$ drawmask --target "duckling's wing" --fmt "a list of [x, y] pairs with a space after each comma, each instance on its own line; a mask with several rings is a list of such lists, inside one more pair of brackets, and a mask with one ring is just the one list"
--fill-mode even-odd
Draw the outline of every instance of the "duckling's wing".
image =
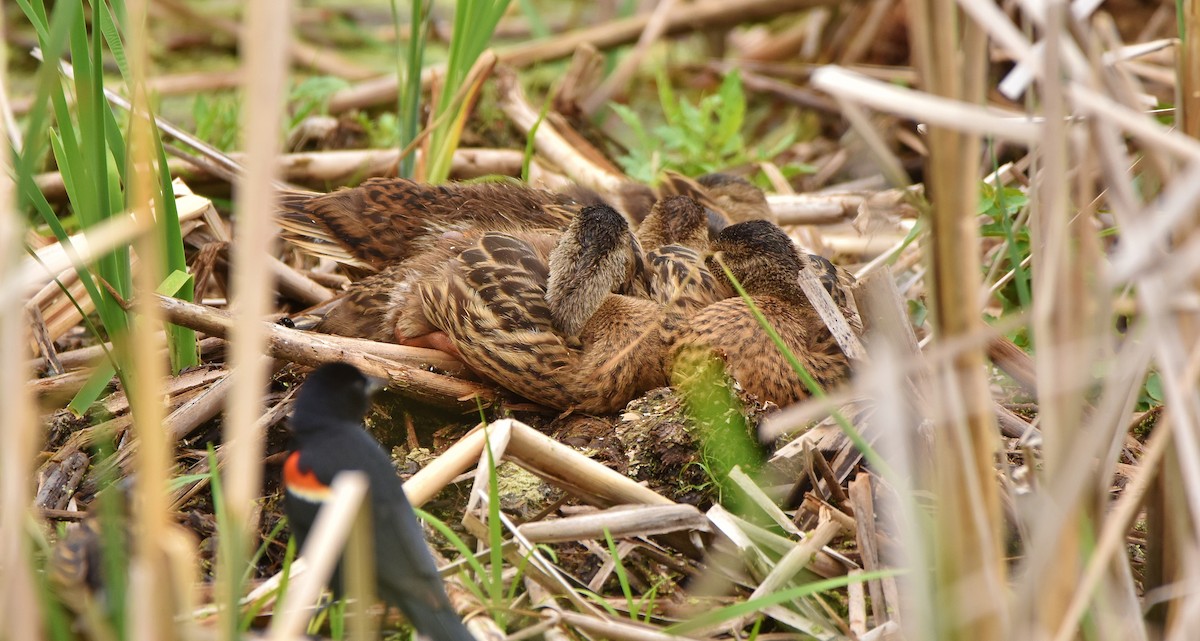
[[555, 331], [545, 298], [548, 268], [544, 259], [527, 240], [503, 233], [487, 233], [447, 264], [440, 278], [420, 283], [420, 295], [427, 317], [453, 341], [463, 360], [474, 370], [487, 376], [508, 389], [533, 400], [562, 409], [572, 406], [576, 400], [560, 385], [560, 373], [569, 369], [573, 357], [563, 337]]
[[357, 187], [325, 194], [290, 192], [282, 195], [278, 217], [286, 239], [304, 251], [346, 262], [380, 268], [412, 256], [417, 250], [438, 239], [472, 230], [556, 229], [566, 225], [573, 214], [574, 203], [568, 198], [520, 184], [495, 183], [431, 185], [398, 178], [377, 178], [365, 181]]

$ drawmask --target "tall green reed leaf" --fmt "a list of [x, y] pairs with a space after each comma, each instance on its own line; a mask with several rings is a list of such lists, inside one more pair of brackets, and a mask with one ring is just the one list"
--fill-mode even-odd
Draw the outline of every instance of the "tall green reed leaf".
[[[398, 111], [400, 132], [399, 149], [406, 149], [419, 135], [420, 123], [421, 75], [424, 59], [424, 52], [431, 23], [428, 2], [421, 0], [412, 0], [411, 5], [410, 35], [405, 52], [397, 41], [397, 57], [398, 77], [401, 78]], [[414, 157], [410, 153], [399, 158], [398, 176], [409, 178], [413, 177], [414, 169]], [[391, 1], [393, 19], [398, 33], [401, 27], [399, 9], [396, 0]]]
[[[426, 178], [431, 182], [444, 182], [449, 176], [452, 158], [457, 147], [465, 121], [464, 111], [472, 101], [472, 96], [458, 97], [459, 90], [468, 77], [469, 72], [488, 45], [499, 21], [508, 7], [509, 0], [457, 0], [455, 17], [445, 77], [433, 116], [437, 123], [431, 134], [428, 160], [426, 164]], [[442, 115], [452, 111], [457, 112], [454, 117], [442, 119]]]

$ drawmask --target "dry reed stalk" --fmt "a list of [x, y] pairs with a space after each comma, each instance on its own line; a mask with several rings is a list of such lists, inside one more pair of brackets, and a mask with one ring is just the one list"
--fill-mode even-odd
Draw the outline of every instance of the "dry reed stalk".
[[[1128, 533], [1159, 475], [1160, 467], [1167, 454], [1172, 438], [1169, 415], [1164, 415], [1146, 445], [1146, 450], [1139, 462], [1140, 472], [1126, 488], [1105, 521], [1095, 547], [1069, 606], [1054, 637], [1054, 641], [1066, 641], [1077, 636], [1076, 631], [1080, 618], [1092, 600], [1106, 573], [1112, 572], [1114, 562], [1125, 567], [1124, 560], [1117, 562], [1118, 555], [1124, 555]], [[1127, 629], [1126, 639], [1143, 636], [1135, 629]]]
[[931, 126], [952, 127], [967, 133], [992, 136], [998, 139], [1028, 144], [1036, 142], [1040, 136], [1040, 124], [1030, 120], [1022, 114], [981, 107], [973, 103], [940, 95], [901, 88], [834, 66], [825, 66], [813, 72], [811, 81], [814, 86], [839, 98], [912, 119]]
[[230, 359], [232, 387], [225, 418], [224, 443], [232, 445], [223, 485], [227, 513], [235, 531], [223, 532], [217, 567], [220, 638], [232, 641], [236, 634], [238, 614], [232, 606], [240, 595], [239, 580], [247, 557], [246, 546], [257, 525], [253, 504], [260, 494], [264, 437], [256, 422], [262, 411], [262, 398], [267, 380], [267, 364], [262, 357], [267, 336], [260, 319], [269, 313], [269, 298], [274, 288], [267, 258], [271, 253], [277, 232], [268, 213], [275, 210], [276, 159], [281, 145], [279, 119], [287, 92], [291, 23], [291, 2], [287, 0], [260, 0], [246, 6], [245, 20], [240, 29], [240, 48], [244, 53], [242, 127], [246, 157], [235, 201], [237, 213], [232, 275], [235, 296]]
[[[1078, 452], [1072, 449], [1074, 433], [1080, 426], [1084, 404], [1081, 385], [1071, 384], [1081, 374], [1091, 370], [1095, 329], [1090, 319], [1097, 318], [1088, 280], [1092, 267], [1084, 254], [1092, 233], [1086, 226], [1087, 218], [1070, 206], [1068, 167], [1072, 162], [1068, 141], [1067, 110], [1063, 88], [1062, 45], [1070, 36], [1065, 30], [1066, 4], [1047, 3], [1039, 90], [1044, 136], [1037, 147], [1040, 170], [1034, 178], [1034, 213], [1031, 217], [1034, 290], [1039, 294], [1033, 299], [1032, 328], [1037, 347], [1035, 360], [1046, 483], [1055, 484], [1064, 467], [1072, 464]], [[1097, 497], [1084, 495], [1080, 500], [1059, 507], [1068, 512], [1067, 523], [1056, 540], [1030, 542], [1054, 547], [1033, 611], [1027, 619], [1020, 610], [1014, 611], [1015, 634], [1042, 636], [1046, 631], [1058, 629], [1076, 587], [1081, 552], [1079, 523], [1093, 515]]]
[[705, 518], [694, 506], [680, 504], [655, 506], [620, 506], [588, 514], [566, 517], [549, 521], [525, 523], [518, 530], [532, 543], [543, 543], [573, 541], [584, 539], [603, 539], [606, 529], [614, 539], [656, 535], [679, 531], [708, 531], [709, 527]]
[[160, 427], [165, 414], [162, 394], [163, 384], [168, 375], [166, 363], [162, 357], [165, 346], [161, 314], [151, 297], [163, 275], [159, 267], [165, 263], [164, 235], [152, 233], [156, 230], [152, 203], [157, 172], [147, 170], [155, 165], [154, 132], [148, 119], [150, 101], [145, 86], [148, 33], [144, 32], [147, 3], [141, 0], [128, 3], [130, 21], [127, 48], [131, 76], [132, 112], [128, 137], [131, 162], [135, 170], [128, 186], [129, 200], [136, 205], [130, 216], [140, 231], [134, 245], [138, 258], [138, 266], [130, 265], [137, 298], [135, 305], [137, 315], [130, 324], [131, 370], [126, 372], [123, 380], [133, 388], [125, 389], [134, 418], [133, 428], [139, 444], [136, 454], [130, 529], [137, 533], [129, 559], [127, 603], [131, 638], [145, 641], [177, 638], [175, 605], [186, 597], [173, 594], [170, 569], [165, 547], [171, 525], [167, 499], [167, 486], [173, 461], [173, 441], [168, 440]]
[[687, 641], [696, 637], [680, 636], [660, 632], [654, 627], [644, 624], [618, 620], [604, 615], [596, 616], [591, 616], [563, 610], [559, 614], [563, 622], [598, 638], [609, 639], [613, 641]]
[[[363, 67], [332, 51], [301, 41], [292, 41], [281, 51], [291, 58], [294, 65], [306, 67], [318, 72], [351, 80], [364, 80], [377, 74], [373, 71]], [[251, 22], [249, 16], [251, 12], [245, 10], [242, 25], [230, 19], [209, 15], [196, 10], [188, 4], [179, 0], [160, 0], [155, 4], [174, 14], [179, 18], [189, 23], [202, 25], [226, 36], [238, 38], [240, 51], [245, 52], [245, 26]], [[288, 14], [280, 14], [281, 19]], [[290, 20], [281, 22], [291, 24]], [[252, 69], [250, 76], [255, 77]]]
[[[446, 356], [426, 349], [397, 346], [381, 349], [371, 342], [340, 337], [331, 339], [327, 335], [290, 329], [274, 323], [256, 320], [264, 340], [263, 351], [271, 356], [314, 367], [327, 362], [340, 361], [351, 363], [369, 375], [386, 379], [394, 390], [418, 400], [441, 406], [475, 408], [476, 397], [487, 405], [496, 399], [496, 393], [491, 387], [419, 369], [425, 365], [443, 362]], [[235, 339], [236, 322], [228, 314], [212, 308], [158, 295], [157, 301], [167, 319], [174, 323], [213, 335]], [[260, 397], [266, 383], [264, 374], [263, 383], [256, 398]], [[392, 357], [405, 359], [401, 361], [391, 361]], [[230, 366], [237, 368], [235, 360]], [[375, 356], [377, 351], [385, 356]]]
[[675, 503], [619, 473], [522, 423], [514, 421], [511, 441], [507, 450], [510, 458], [535, 474], [590, 503], [603, 506], [625, 504], [669, 505]]
[[[929, 480], [940, 503], [933, 525], [933, 592], [926, 596], [939, 606], [925, 634], [987, 641], [1007, 638], [1008, 620], [1004, 607], [1006, 575], [998, 492], [994, 482], [993, 459], [997, 446], [981, 349], [967, 349], [934, 371], [934, 389], [929, 398], [938, 436], [934, 444], [934, 473]], [[933, 208], [929, 216], [930, 272], [933, 297], [931, 312], [941, 339], [970, 336], [980, 332], [979, 302], [980, 282], [979, 231], [972, 217], [977, 207], [980, 146], [978, 123], [983, 119], [978, 115], [944, 120], [928, 130], [930, 156], [926, 168], [926, 191]], [[982, 102], [986, 39], [973, 23], [960, 24], [954, 0], [920, 0], [909, 4], [910, 41], [923, 88], [941, 99], [974, 105]], [[1032, 125], [1013, 121], [1010, 130]]]
[[[5, 444], [0, 450], [0, 567], [4, 568], [6, 587], [0, 595], [0, 620], [7, 622], [4, 633], [12, 638], [37, 639], [43, 636], [41, 605], [32, 565], [32, 556], [26, 532], [31, 497], [32, 461], [42, 433], [35, 420], [32, 395], [26, 382], [32, 377], [25, 360], [28, 341], [23, 315], [6, 312], [0, 315], [0, 356], [4, 361], [0, 367], [0, 440]], [[21, 278], [24, 230], [21, 214], [15, 208], [15, 191], [10, 154], [5, 154], [0, 173], [0, 287], [17, 296], [5, 301], [5, 309], [14, 309], [29, 287]], [[18, 132], [10, 127], [9, 118], [0, 120], [0, 140], [19, 136]], [[0, 50], [0, 84], [7, 86], [7, 53]], [[0, 10], [0, 26], [5, 26], [4, 12]]]

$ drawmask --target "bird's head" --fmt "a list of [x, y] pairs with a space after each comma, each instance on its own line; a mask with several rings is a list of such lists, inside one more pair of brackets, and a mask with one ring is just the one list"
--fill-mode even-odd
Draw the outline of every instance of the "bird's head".
[[293, 433], [300, 436], [336, 423], [360, 423], [370, 406], [370, 396], [383, 386], [383, 381], [366, 375], [353, 365], [338, 362], [322, 365], [309, 375], [298, 391], [290, 423]]

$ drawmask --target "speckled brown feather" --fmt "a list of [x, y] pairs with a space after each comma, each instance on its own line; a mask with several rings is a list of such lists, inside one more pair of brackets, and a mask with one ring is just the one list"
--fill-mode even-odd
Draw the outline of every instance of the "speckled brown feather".
[[[416, 289], [423, 280], [439, 277], [443, 266], [479, 241], [486, 232], [473, 230], [452, 238], [444, 238], [408, 259], [358, 281], [348, 287], [341, 302], [327, 313], [317, 326], [317, 331], [385, 342], [410, 342], [437, 330], [426, 317]], [[529, 244], [543, 265], [558, 238], [556, 233], [535, 231], [519, 232], [509, 234]]]
[[[784, 232], [768, 221], [752, 221], [730, 226], [713, 243], [714, 255], [709, 258], [709, 268], [719, 280], [725, 280], [720, 261], [728, 267], [787, 346], [822, 387], [827, 388], [846, 378], [850, 372], [850, 363], [799, 286], [798, 280], [805, 255], [801, 255]], [[697, 350], [712, 351], [725, 360], [728, 372], [742, 387], [762, 400], [786, 405], [808, 397], [809, 391], [754, 317], [745, 301], [738, 297], [719, 301], [706, 307], [687, 321], [675, 338], [672, 350], [672, 363], [683, 363]]]
[[667, 245], [678, 245], [702, 251], [708, 247], [709, 241], [706, 212], [703, 206], [690, 196], [667, 196], [656, 203], [638, 228], [636, 236], [645, 251], [652, 251]]
[[711, 303], [733, 295], [725, 283], [714, 278], [704, 263], [703, 256], [709, 245], [706, 210], [690, 196], [670, 196], [658, 202], [639, 228], [638, 236], [647, 251], [647, 293], [650, 298], [663, 305], [672, 327], [676, 326], [679, 321]]
[[560, 229], [570, 221], [578, 204], [568, 196], [532, 188], [516, 182], [431, 185], [398, 178], [374, 178], [355, 187], [324, 194], [292, 192], [282, 196], [280, 221], [286, 239], [318, 254], [321, 241], [334, 244], [326, 254], [335, 259], [347, 253], [359, 264], [379, 269], [407, 258], [440, 238], [473, 229], [497, 230]]
[[[580, 326], [575, 337], [560, 330], [551, 307], [564, 307], [548, 289], [561, 259], [588, 253], [588, 247], [557, 251], [553, 268], [528, 241], [510, 234], [485, 233], [475, 245], [445, 264], [438, 277], [421, 281], [420, 296], [428, 319], [451, 338], [464, 361], [474, 370], [521, 396], [557, 409], [602, 413], [619, 409], [638, 394], [666, 382], [661, 307], [649, 300], [610, 293], [619, 276], [610, 270], [583, 270], [599, 282], [575, 289], [585, 293], [592, 304], [564, 306], [579, 316], [567, 320]], [[559, 244], [596, 241], [588, 230], [576, 227]], [[608, 244], [614, 255], [624, 254], [632, 239], [625, 227], [625, 241]], [[556, 282], [571, 282], [575, 276], [564, 273]], [[614, 230], [602, 229], [602, 237]]]

